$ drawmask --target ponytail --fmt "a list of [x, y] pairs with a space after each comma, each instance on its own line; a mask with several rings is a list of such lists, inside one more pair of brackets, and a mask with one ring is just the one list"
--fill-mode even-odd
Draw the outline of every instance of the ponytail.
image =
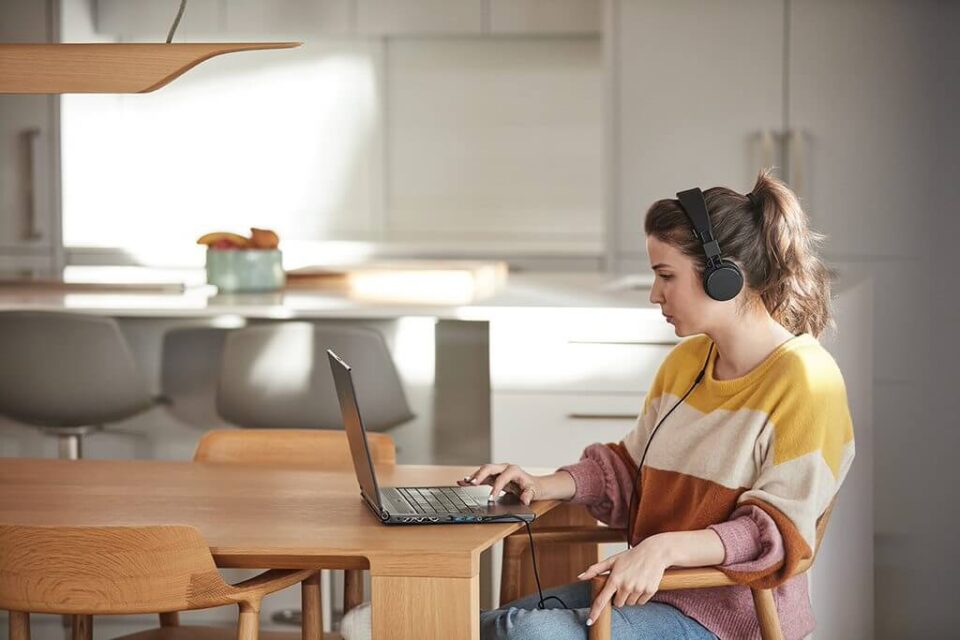
[[[818, 338], [831, 323], [830, 308], [830, 273], [816, 253], [824, 237], [812, 230], [795, 194], [768, 170], [761, 170], [749, 198], [723, 186], [703, 192], [715, 234], [725, 257], [737, 263], [743, 271], [747, 287], [754, 292], [773, 318], [794, 334], [808, 333]], [[654, 203], [648, 211], [645, 220], [645, 233], [677, 247], [695, 260], [701, 273], [705, 267], [705, 257], [701, 246], [691, 231], [691, 226], [677, 200], [667, 199]]]

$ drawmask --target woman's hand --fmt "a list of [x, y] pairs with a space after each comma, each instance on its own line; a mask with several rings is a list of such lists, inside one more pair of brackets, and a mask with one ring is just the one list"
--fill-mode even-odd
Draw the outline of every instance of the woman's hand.
[[487, 464], [482, 466], [470, 475], [457, 482], [461, 486], [474, 486], [482, 484], [492, 484], [491, 495], [495, 500], [502, 490], [517, 495], [523, 504], [528, 505], [534, 500], [545, 499], [545, 493], [541, 478], [528, 473], [518, 466], [510, 464]]
[[667, 538], [652, 536], [633, 548], [617, 554], [593, 565], [577, 577], [582, 580], [589, 580], [596, 576], [609, 571], [609, 576], [605, 586], [593, 603], [587, 621], [588, 626], [596, 621], [604, 607], [613, 601], [613, 606], [620, 607], [627, 605], [646, 604], [658, 590], [665, 571], [672, 564], [668, 546], [664, 543]]

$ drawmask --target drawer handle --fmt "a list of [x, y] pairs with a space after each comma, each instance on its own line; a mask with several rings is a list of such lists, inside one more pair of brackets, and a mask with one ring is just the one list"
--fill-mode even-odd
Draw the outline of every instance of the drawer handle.
[[580, 413], [574, 412], [572, 413], [568, 413], [566, 417], [569, 419], [578, 420], [625, 420], [636, 421], [638, 414], [624, 413]]

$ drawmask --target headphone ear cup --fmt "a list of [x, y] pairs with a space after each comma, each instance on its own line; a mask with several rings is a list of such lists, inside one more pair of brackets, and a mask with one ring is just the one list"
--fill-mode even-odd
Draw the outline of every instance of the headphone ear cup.
[[742, 272], [736, 264], [727, 260], [722, 260], [720, 266], [708, 268], [705, 272], [703, 278], [703, 285], [706, 293], [713, 299], [721, 302], [730, 300], [736, 297], [742, 289], [744, 283]]

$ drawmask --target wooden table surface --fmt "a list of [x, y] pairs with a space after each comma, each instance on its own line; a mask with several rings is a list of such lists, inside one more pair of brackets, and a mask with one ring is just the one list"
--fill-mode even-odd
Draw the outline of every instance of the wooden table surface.
[[[190, 524], [198, 528], [209, 544], [218, 566], [256, 568], [367, 568], [371, 570], [374, 632], [376, 638], [479, 638], [479, 553], [523, 525], [516, 523], [469, 525], [390, 527], [381, 524], [360, 500], [358, 485], [353, 472], [329, 472], [168, 461], [62, 460], [0, 458], [0, 523], [67, 526], [94, 525]], [[380, 485], [450, 485], [476, 467], [400, 466], [378, 469]], [[534, 503], [539, 515], [548, 512], [557, 502]]]

